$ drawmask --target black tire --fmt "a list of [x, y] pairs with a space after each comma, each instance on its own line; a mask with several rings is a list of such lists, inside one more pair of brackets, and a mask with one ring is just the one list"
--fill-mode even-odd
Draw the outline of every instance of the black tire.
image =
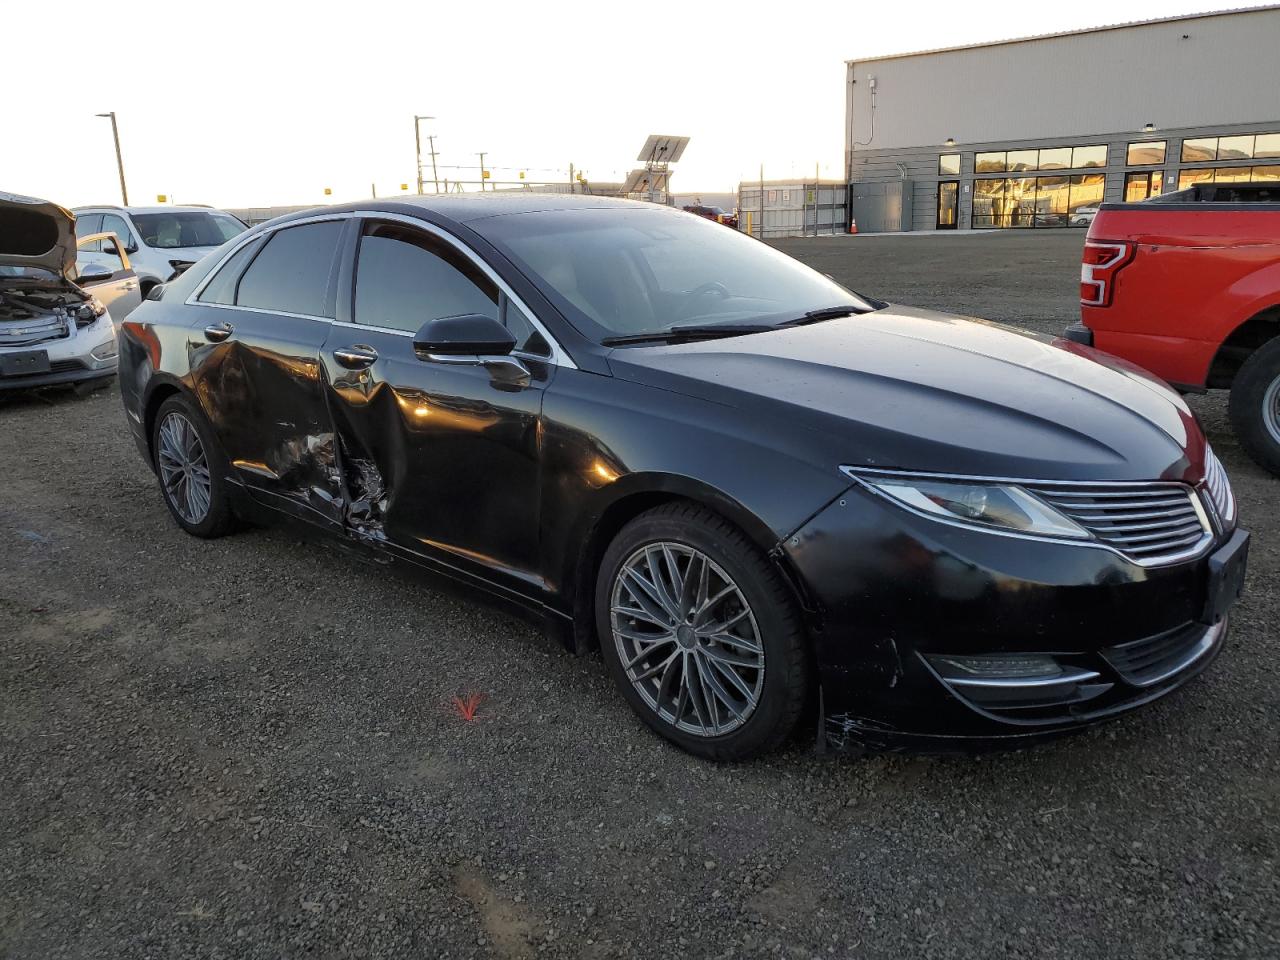
[[[716, 760], [743, 760], [776, 749], [793, 733], [807, 703], [811, 682], [808, 640], [790, 590], [771, 563], [740, 530], [720, 516], [693, 503], [678, 502], [651, 509], [630, 521], [607, 548], [598, 571], [595, 594], [596, 621], [602, 656], [615, 683], [640, 718], [654, 731], [694, 755]], [[644, 699], [627, 674], [613, 627], [612, 609], [615, 582], [629, 558], [646, 545], [662, 542], [677, 544], [702, 553], [732, 579], [750, 609], [763, 651], [763, 679], [754, 708], [736, 728], [718, 735], [688, 733]]]
[[1280, 393], [1280, 337], [1276, 337], [1256, 350], [1239, 369], [1231, 389], [1228, 407], [1229, 416], [1240, 443], [1254, 461], [1273, 474], [1280, 475], [1280, 411], [1272, 407]]
[[[164, 401], [156, 413], [152, 429], [152, 455], [162, 498], [175, 522], [187, 533], [205, 539], [213, 539], [230, 533], [236, 525], [226, 481], [226, 462], [210, 425], [194, 403], [182, 395], [174, 395]], [[183, 418], [194, 430], [203, 451], [209, 477], [209, 504], [203, 515], [194, 521], [184, 516], [175, 502], [175, 497], [166, 486], [160, 464], [161, 452], [161, 429], [172, 414]]]

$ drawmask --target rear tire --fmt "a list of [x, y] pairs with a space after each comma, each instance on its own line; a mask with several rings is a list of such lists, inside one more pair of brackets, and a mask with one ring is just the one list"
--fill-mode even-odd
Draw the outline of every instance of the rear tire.
[[222, 537], [234, 528], [235, 520], [227, 487], [225, 461], [212, 430], [203, 415], [190, 400], [180, 394], [164, 400], [155, 416], [152, 437], [152, 448], [156, 473], [160, 483], [162, 497], [176, 523], [190, 535], [207, 539]]
[[741, 760], [777, 749], [794, 731], [806, 704], [811, 682], [807, 636], [789, 589], [772, 564], [742, 532], [720, 516], [692, 503], [671, 503], [649, 510], [627, 523], [607, 549], [598, 572], [595, 596], [596, 619], [602, 654], [611, 675], [631, 707], [650, 728], [692, 754], [715, 760]]
[[1255, 462], [1273, 474], [1280, 475], [1280, 337], [1276, 337], [1256, 350], [1243, 364], [1237, 374], [1230, 392], [1228, 410], [1233, 427], [1244, 449]]

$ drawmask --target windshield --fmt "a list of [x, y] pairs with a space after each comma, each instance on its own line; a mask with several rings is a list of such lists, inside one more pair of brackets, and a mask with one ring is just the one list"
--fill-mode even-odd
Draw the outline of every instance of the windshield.
[[227, 214], [194, 211], [190, 212], [169, 212], [146, 214], [133, 214], [133, 220], [141, 235], [143, 243], [151, 247], [166, 249], [193, 247], [219, 246], [247, 229], [240, 221]]
[[798, 321], [811, 311], [847, 306], [860, 313], [875, 308], [837, 283], [764, 244], [704, 218], [638, 203], [633, 210], [616, 207], [495, 216], [470, 223], [513, 260], [582, 333], [596, 340], [660, 333], [683, 327], [767, 325]]

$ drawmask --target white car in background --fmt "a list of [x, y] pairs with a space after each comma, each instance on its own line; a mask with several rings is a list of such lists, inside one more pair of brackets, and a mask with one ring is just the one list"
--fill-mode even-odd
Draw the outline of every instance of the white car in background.
[[[155, 285], [169, 281], [207, 254], [248, 228], [244, 223], [229, 213], [201, 206], [126, 207], [110, 206], [75, 207], [77, 236], [83, 241], [96, 234], [106, 232], [115, 233], [120, 239], [138, 277], [143, 299]], [[101, 250], [101, 240], [89, 246]]]
[[1100, 207], [1096, 204], [1078, 207], [1070, 215], [1070, 224], [1073, 226], [1087, 226], [1091, 224], [1093, 219], [1099, 211]]
[[117, 349], [113, 319], [121, 320], [141, 303], [140, 283], [114, 234], [97, 233], [84, 237], [78, 247], [75, 235], [76, 218], [68, 210], [44, 200], [0, 192], [0, 392], [66, 384], [87, 390], [103, 383], [117, 372]]

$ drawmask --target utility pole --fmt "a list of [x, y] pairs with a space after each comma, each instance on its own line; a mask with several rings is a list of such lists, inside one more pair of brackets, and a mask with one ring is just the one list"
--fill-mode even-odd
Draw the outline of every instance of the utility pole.
[[486, 155], [486, 152], [478, 152], [478, 155], [480, 163], [480, 189], [483, 193], [485, 189], [485, 183], [484, 176], [485, 170], [484, 159]]
[[97, 117], [110, 117], [115, 148], [122, 198], [122, 205], [128, 207], [127, 191], [120, 144], [115, 111], [107, 113], [96, 114]]
[[433, 190], [435, 194], [439, 194], [439, 180], [437, 171], [436, 160], [437, 152], [435, 151], [434, 144], [435, 135], [428, 135], [433, 173]]
[[569, 179], [570, 193], [572, 194], [576, 192], [574, 179], [575, 171], [573, 162], [570, 162], [569, 167]]
[[[424, 119], [431, 120], [436, 119], [432, 116], [414, 115], [415, 129], [415, 154], [416, 162], [415, 166], [416, 172], [417, 192], [420, 196], [423, 192], [423, 183], [421, 157], [420, 136], [420, 121]], [[434, 167], [434, 152], [433, 154], [433, 169]]]

